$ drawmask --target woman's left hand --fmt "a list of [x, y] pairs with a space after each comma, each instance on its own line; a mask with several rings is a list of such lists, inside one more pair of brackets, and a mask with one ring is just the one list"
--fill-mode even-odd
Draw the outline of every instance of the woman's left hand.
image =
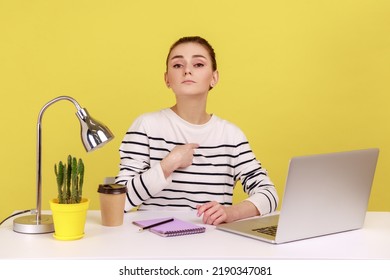
[[211, 201], [202, 205], [198, 205], [197, 208], [197, 213], [198, 217], [204, 215], [202, 219], [205, 224], [216, 225], [230, 220], [232, 219], [228, 216], [231, 215], [229, 207], [226, 207], [222, 205], [215, 201]]
[[197, 214], [199, 217], [203, 215], [202, 219], [205, 224], [216, 225], [227, 222], [232, 222], [237, 220], [251, 217], [255, 216], [260, 215], [260, 213], [253, 203], [247, 200], [246, 200], [234, 205], [226, 207], [215, 201], [213, 201], [197, 206]]

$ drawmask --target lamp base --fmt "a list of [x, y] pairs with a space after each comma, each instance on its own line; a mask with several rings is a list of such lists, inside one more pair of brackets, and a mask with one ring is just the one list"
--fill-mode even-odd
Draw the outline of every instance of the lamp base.
[[33, 234], [50, 233], [54, 232], [54, 226], [53, 219], [51, 215], [41, 215], [41, 221], [37, 221], [36, 216], [37, 215], [26, 215], [28, 216], [23, 216], [15, 219], [13, 223], [13, 230], [16, 232], [20, 233]]

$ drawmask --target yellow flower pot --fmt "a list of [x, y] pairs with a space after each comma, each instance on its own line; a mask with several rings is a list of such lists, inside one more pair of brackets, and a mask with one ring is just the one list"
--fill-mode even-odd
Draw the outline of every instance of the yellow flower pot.
[[57, 199], [52, 199], [50, 202], [50, 207], [52, 211], [55, 232], [53, 235], [56, 239], [61, 240], [74, 240], [81, 239], [84, 235], [84, 230], [86, 221], [87, 211], [89, 207], [90, 200], [83, 198], [81, 202], [76, 204], [59, 204]]

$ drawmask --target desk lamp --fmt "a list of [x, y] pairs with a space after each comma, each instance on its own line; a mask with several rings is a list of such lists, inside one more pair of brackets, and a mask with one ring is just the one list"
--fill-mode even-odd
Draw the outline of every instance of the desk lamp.
[[14, 220], [13, 225], [13, 229], [15, 232], [31, 234], [54, 232], [54, 227], [53, 220], [51, 215], [41, 215], [41, 196], [42, 192], [41, 179], [41, 154], [42, 150], [41, 143], [41, 125], [43, 113], [51, 105], [61, 100], [67, 100], [73, 103], [77, 109], [76, 115], [80, 121], [81, 129], [81, 136], [83, 144], [87, 152], [95, 150], [114, 138], [114, 136], [108, 128], [91, 117], [88, 113], [86, 109], [81, 107], [76, 100], [68, 96], [60, 96], [45, 104], [42, 108], [39, 113], [37, 125], [37, 183], [36, 181], [37, 189], [36, 214], [29, 215], [20, 217]]

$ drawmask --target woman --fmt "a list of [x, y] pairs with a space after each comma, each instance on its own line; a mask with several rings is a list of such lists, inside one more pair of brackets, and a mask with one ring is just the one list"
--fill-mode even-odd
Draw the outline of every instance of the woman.
[[[167, 56], [166, 64], [165, 83], [175, 93], [176, 103], [173, 107], [156, 112], [145, 114], [136, 119], [124, 137], [120, 149], [120, 170], [115, 183], [128, 185], [128, 195], [126, 210], [139, 205], [141, 209], [193, 209], [197, 211], [197, 215], [202, 217], [204, 223], [216, 225], [258, 215], [266, 214], [276, 210], [278, 202], [277, 192], [267, 173], [256, 159], [243, 132], [237, 127], [229, 122], [207, 112], [206, 107], [209, 90], [217, 85], [219, 76], [214, 51], [211, 45], [203, 38], [196, 36], [192, 37], [183, 37], [173, 44]], [[239, 179], [249, 197], [242, 202], [232, 205], [233, 188]]]

